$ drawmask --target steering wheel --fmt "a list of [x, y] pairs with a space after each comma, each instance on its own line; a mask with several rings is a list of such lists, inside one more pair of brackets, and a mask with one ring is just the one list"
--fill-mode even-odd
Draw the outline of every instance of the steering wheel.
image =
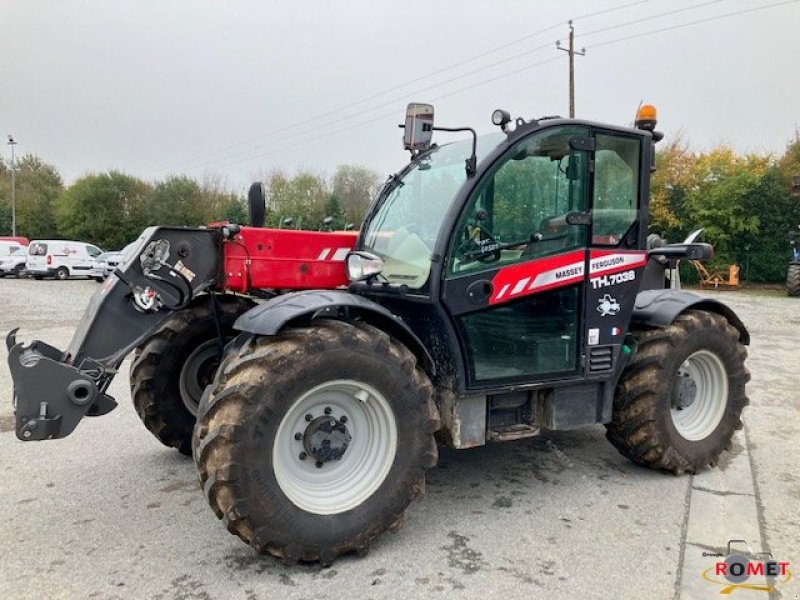
[[[459, 245], [456, 250], [456, 256], [464, 263], [469, 263], [475, 261], [483, 263], [489, 263], [497, 261], [501, 258], [501, 245], [491, 233], [479, 224], [474, 226], [477, 230], [468, 231], [469, 237], [463, 241]], [[474, 238], [477, 233], [481, 242], [476, 242]]]

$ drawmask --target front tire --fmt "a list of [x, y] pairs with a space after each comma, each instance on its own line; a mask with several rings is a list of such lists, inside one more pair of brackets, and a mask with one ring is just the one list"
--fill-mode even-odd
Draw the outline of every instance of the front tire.
[[797, 264], [793, 263], [788, 266], [786, 284], [788, 296], [793, 297], [800, 296], [800, 263]]
[[363, 553], [383, 531], [400, 527], [406, 506], [424, 490], [425, 470], [436, 464], [438, 454], [433, 434], [440, 426], [431, 383], [408, 349], [382, 331], [365, 324], [321, 320], [310, 325], [286, 330], [273, 337], [242, 336], [225, 358], [213, 386], [203, 395], [194, 440], [194, 456], [206, 497], [218, 517], [225, 520], [228, 529], [261, 553], [273, 554], [287, 562], [314, 561], [329, 565], [337, 555], [352, 552]]
[[[197, 303], [175, 314], [136, 350], [130, 373], [131, 396], [137, 413], [147, 429], [165, 446], [173, 447], [186, 456], [191, 455], [191, 438], [199, 403], [204, 387], [212, 382], [220, 359], [219, 337], [209, 297], [204, 295]], [[233, 325], [237, 317], [253, 305], [249, 300], [231, 296], [218, 297], [221, 328], [226, 341], [234, 336]]]
[[607, 425], [607, 437], [623, 455], [642, 465], [679, 474], [686, 472], [695, 473], [709, 465], [715, 466], [723, 450], [729, 449], [734, 432], [742, 427], [741, 412], [749, 402], [744, 390], [750, 374], [745, 366], [746, 350], [740, 339], [738, 330], [720, 315], [704, 311], [690, 310], [678, 316], [668, 328], [636, 331], [638, 345], [635, 356], [622, 374], [616, 392], [612, 422]]

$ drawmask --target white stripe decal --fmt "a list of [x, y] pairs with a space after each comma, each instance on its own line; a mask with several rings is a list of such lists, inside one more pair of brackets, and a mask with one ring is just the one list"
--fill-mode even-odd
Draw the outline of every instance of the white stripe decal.
[[543, 272], [536, 276], [529, 289], [539, 288], [557, 282], [571, 281], [582, 277], [584, 272], [584, 262], [576, 262], [570, 264]]
[[318, 261], [325, 260], [328, 254], [330, 253], [331, 249], [329, 248], [324, 248], [320, 253], [318, 257], [317, 258]]
[[337, 261], [344, 261], [344, 260], [351, 249], [347, 247], [342, 248], [338, 248], [330, 260]]
[[516, 283], [510, 294], [511, 295], [515, 295], [521, 292], [526, 286], [530, 280], [530, 277], [526, 277]]
[[505, 284], [501, 289], [497, 296], [496, 297], [498, 300], [503, 297], [510, 286], [510, 284]]

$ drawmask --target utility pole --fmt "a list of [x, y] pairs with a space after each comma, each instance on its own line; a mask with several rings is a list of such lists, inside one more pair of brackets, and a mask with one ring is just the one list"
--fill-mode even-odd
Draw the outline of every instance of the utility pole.
[[575, 95], [574, 72], [574, 55], [585, 56], [586, 52], [586, 48], [581, 48], [581, 51], [576, 51], [574, 47], [574, 28], [572, 20], [568, 21], [569, 27], [569, 47], [565, 48], [561, 47], [560, 41], [555, 42], [557, 49], [567, 52], [569, 56], [569, 118], [575, 118], [575, 107], [574, 103]]
[[11, 148], [11, 162], [12, 172], [11, 187], [12, 209], [12, 236], [16, 237], [16, 224], [15, 179], [15, 172], [16, 168], [15, 161], [15, 145], [17, 144], [12, 135], [9, 134], [7, 143]]

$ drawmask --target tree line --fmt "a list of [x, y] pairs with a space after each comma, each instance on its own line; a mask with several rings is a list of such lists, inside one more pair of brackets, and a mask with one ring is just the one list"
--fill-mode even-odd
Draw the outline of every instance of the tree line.
[[[788, 233], [800, 226], [800, 198], [793, 179], [800, 174], [800, 135], [796, 134], [782, 155], [752, 153], [738, 154], [728, 147], [720, 146], [706, 152], [696, 153], [680, 138], [663, 145], [657, 152], [656, 169], [651, 182], [650, 230], [665, 236], [671, 242], [678, 242], [695, 229], [705, 228], [704, 240], [714, 245], [715, 256], [710, 263], [712, 268], [726, 269], [729, 264], [740, 264], [742, 279], [752, 282], [779, 282], [785, 280], [790, 253]], [[683, 274], [694, 276], [694, 271], [685, 265]]]
[[[86, 174], [67, 186], [55, 166], [30, 153], [16, 161], [16, 211], [17, 233], [32, 239], [73, 239], [93, 243], [104, 249], [119, 249], [135, 239], [148, 225], [198, 226], [214, 221], [228, 220], [235, 223], [246, 223], [248, 219], [244, 195], [235, 193], [219, 176], [210, 175], [198, 180], [182, 175], [171, 176], [154, 183], [116, 170]], [[358, 228], [381, 179], [375, 172], [361, 166], [344, 165], [337, 167], [332, 177], [305, 171], [290, 175], [280, 170], [269, 171], [264, 177], [267, 193], [266, 226], [311, 229], [344, 229], [347, 225]], [[10, 235], [12, 228], [11, 170], [8, 163], [0, 162], [0, 235]]]
[[[676, 243], [696, 228], [705, 228], [705, 240], [716, 246], [712, 267], [722, 268], [734, 263], [742, 266], [742, 279], [754, 282], [776, 282], [784, 280], [789, 254], [787, 232], [800, 226], [800, 197], [793, 194], [793, 177], [800, 175], [800, 135], [796, 134], [782, 155], [738, 153], [723, 145], [705, 152], [694, 152], [682, 138], [659, 144], [656, 169], [651, 182], [650, 230]], [[33, 155], [26, 155], [16, 162], [17, 232], [30, 238], [63, 238], [87, 241], [107, 249], [117, 249], [134, 240], [145, 226], [157, 224], [195, 226], [222, 219], [245, 224], [247, 216], [244, 196], [231, 190], [220, 177], [208, 176], [200, 180], [175, 175], [154, 183], [117, 171], [87, 174], [66, 186], [56, 167]], [[359, 165], [338, 166], [331, 177], [307, 171], [290, 174], [278, 169], [264, 174], [267, 198], [266, 226], [315, 230], [331, 228], [359, 227], [381, 180], [375, 172]], [[0, 236], [11, 231], [11, 175], [9, 165], [0, 161]]]

